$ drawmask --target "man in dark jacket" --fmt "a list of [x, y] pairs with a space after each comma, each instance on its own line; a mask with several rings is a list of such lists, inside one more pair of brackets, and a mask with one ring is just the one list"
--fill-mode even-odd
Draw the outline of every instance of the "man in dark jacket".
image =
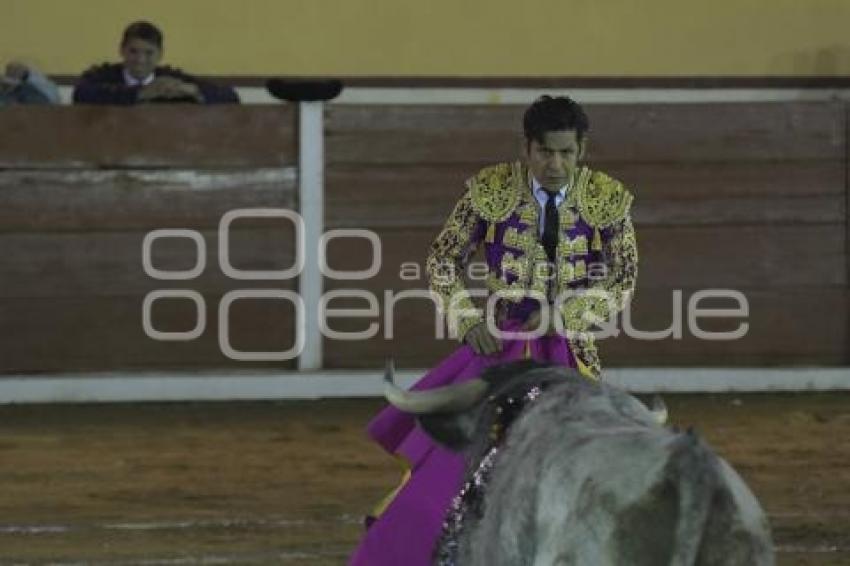
[[96, 65], [84, 72], [75, 88], [73, 98], [76, 104], [127, 105], [149, 102], [188, 102], [205, 104], [228, 103], [239, 103], [238, 96], [232, 88], [200, 80], [179, 70], [166, 66], [158, 66], [163, 53], [163, 36], [161, 31], [151, 23], [140, 21], [129, 25], [124, 32], [120, 48], [123, 63]]

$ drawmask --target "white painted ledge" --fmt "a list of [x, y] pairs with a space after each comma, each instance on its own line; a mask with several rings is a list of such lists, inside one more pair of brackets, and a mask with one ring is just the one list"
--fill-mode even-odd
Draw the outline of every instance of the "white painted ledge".
[[[663, 88], [586, 88], [564, 89], [530, 88], [488, 88], [352, 87], [344, 89], [341, 95], [329, 104], [359, 104], [494, 105], [505, 104], [528, 105], [541, 94], [568, 95], [582, 103], [591, 104], [662, 104], [768, 102], [786, 102], [850, 100], [850, 89], [786, 88], [765, 89], [727, 88], [687, 89]], [[241, 87], [236, 89], [243, 104], [280, 104], [262, 87]], [[63, 104], [70, 104], [72, 97], [72, 87], [62, 86], [59, 91]]]
[[[382, 395], [382, 375], [380, 371], [335, 370], [310, 372], [276, 372], [264, 371], [188, 373], [106, 373], [0, 376], [0, 404], [195, 401], [224, 401], [374, 397]], [[635, 393], [666, 392], [676, 393], [813, 391], [850, 390], [850, 368], [621, 368], [607, 371], [606, 381]], [[399, 370], [396, 382], [407, 388], [427, 370]]]

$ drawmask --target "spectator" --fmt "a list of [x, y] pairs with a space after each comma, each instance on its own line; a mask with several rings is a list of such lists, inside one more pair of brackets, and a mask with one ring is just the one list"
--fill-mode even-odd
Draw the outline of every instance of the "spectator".
[[59, 92], [55, 84], [44, 75], [32, 67], [14, 61], [7, 64], [4, 75], [0, 76], [0, 106], [15, 104], [58, 104], [60, 100]]
[[123, 63], [106, 63], [94, 66], [84, 72], [75, 88], [73, 98], [76, 104], [127, 105], [149, 102], [189, 102], [205, 104], [228, 103], [239, 103], [238, 96], [232, 88], [200, 80], [177, 69], [166, 66], [158, 66], [163, 54], [163, 34], [157, 27], [149, 22], [141, 21], [130, 24], [125, 30], [119, 47]]

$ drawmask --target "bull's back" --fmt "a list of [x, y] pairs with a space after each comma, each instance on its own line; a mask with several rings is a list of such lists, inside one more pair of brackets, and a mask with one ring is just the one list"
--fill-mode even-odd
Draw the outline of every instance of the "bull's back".
[[613, 417], [608, 423], [582, 423], [573, 419], [560, 419], [543, 411], [537, 417], [520, 420], [510, 436], [490, 485], [484, 517], [471, 537], [473, 564], [602, 566], [628, 564], [634, 566], [658, 566], [773, 565], [770, 539], [762, 511], [742, 480], [695, 435], [678, 433]]

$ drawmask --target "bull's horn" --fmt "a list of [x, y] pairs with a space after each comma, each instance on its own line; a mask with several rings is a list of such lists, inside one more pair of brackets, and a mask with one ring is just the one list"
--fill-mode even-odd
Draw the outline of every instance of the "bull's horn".
[[386, 368], [384, 394], [387, 400], [395, 407], [407, 413], [419, 415], [443, 412], [462, 411], [472, 406], [482, 398], [488, 389], [487, 383], [481, 379], [475, 379], [461, 383], [428, 390], [416, 391], [405, 391], [394, 384], [393, 379], [394, 370], [392, 360], [388, 360]]
[[650, 412], [652, 414], [653, 418], [658, 424], [663, 425], [667, 422], [668, 416], [668, 410], [663, 400], [660, 396], [656, 395], [652, 397]]

